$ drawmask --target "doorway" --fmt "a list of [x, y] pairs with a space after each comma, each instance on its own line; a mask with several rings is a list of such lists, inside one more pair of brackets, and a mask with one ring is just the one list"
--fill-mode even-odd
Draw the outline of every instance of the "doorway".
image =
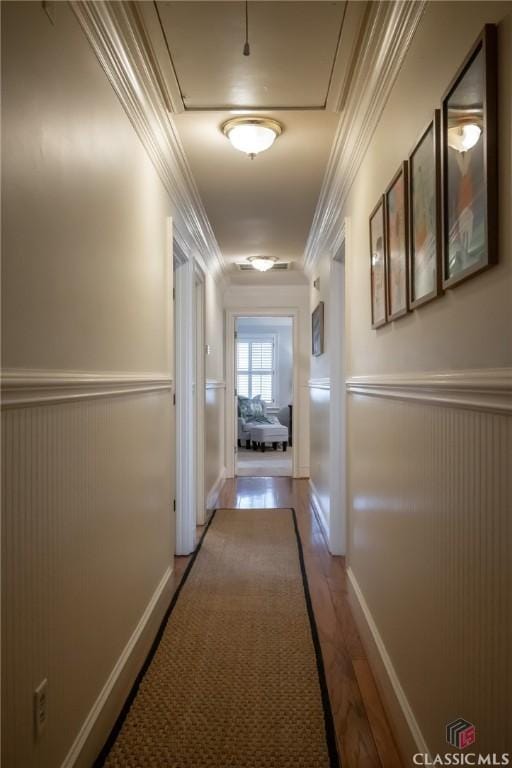
[[257, 477], [293, 476], [293, 422], [294, 364], [293, 318], [289, 316], [249, 316], [235, 317], [234, 371], [236, 420], [235, 475]]
[[176, 435], [176, 555], [188, 555], [194, 550], [196, 542], [196, 525], [204, 525], [206, 515], [205, 500], [205, 347], [204, 274], [193, 258], [186, 255], [175, 240], [174, 245], [174, 283], [175, 373]]

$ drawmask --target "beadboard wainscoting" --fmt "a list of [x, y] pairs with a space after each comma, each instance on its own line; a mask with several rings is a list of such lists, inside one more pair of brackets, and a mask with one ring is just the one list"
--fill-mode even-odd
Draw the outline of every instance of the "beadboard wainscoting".
[[206, 384], [205, 415], [205, 425], [206, 433], [205, 442], [206, 464], [206, 501], [207, 515], [214, 509], [221, 486], [225, 477], [225, 452], [224, 435], [225, 413], [225, 392], [226, 388], [225, 381], [216, 379], [207, 379]]
[[461, 716], [476, 725], [478, 752], [503, 752], [512, 750], [512, 666], [510, 662], [510, 640], [512, 636], [512, 517], [512, 369], [501, 369], [392, 376], [357, 377], [348, 380], [349, 584], [354, 611], [407, 764], [415, 751], [446, 752], [445, 724]]
[[329, 453], [330, 443], [330, 378], [309, 378], [310, 420], [310, 489], [316, 512], [327, 542], [329, 542], [330, 512], [330, 457]]
[[[174, 547], [173, 490], [172, 478], [173, 434], [172, 382], [167, 375], [109, 374], [8, 371], [3, 380], [2, 446], [3, 456], [2, 505], [2, 586], [3, 716], [4, 720], [3, 761], [12, 768], [90, 766], [108, 733], [145, 656], [169, 600]], [[33, 695], [37, 686], [47, 679], [48, 722], [39, 740], [34, 737]]]

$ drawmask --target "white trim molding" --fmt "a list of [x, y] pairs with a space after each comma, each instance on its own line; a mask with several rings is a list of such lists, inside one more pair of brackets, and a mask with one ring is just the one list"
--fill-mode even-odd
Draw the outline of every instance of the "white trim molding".
[[[173, 569], [169, 566], [166, 570], [133, 632], [85, 720], [71, 748], [63, 762], [60, 768], [74, 768], [81, 766], [89, 765], [96, 755], [98, 746], [88, 741], [103, 743], [108, 734], [109, 726], [107, 732], [95, 734], [96, 729], [101, 730], [102, 726], [100, 722], [102, 714], [106, 708], [110, 698], [115, 696], [115, 689], [122, 682], [127, 691], [122, 691], [118, 694], [120, 699], [117, 709], [122, 705], [133, 682], [133, 669], [139, 669], [148, 651], [146, 645], [150, 645], [166, 609], [170, 593]], [[133, 658], [136, 654], [138, 658], [134, 666]], [[145, 644], [142, 640], [147, 635]]]
[[222, 467], [218, 477], [209, 491], [207, 496], [206, 507], [207, 515], [216, 508], [217, 503], [219, 494], [223, 485], [226, 475], [226, 468]]
[[206, 385], [205, 385], [207, 390], [212, 389], [225, 389], [226, 385], [225, 380], [213, 379], [210, 378], [206, 380]]
[[311, 389], [316, 389], [331, 390], [331, 382], [329, 377], [323, 377], [321, 378], [310, 378], [308, 381], [308, 387]]
[[370, 662], [394, 728], [404, 760], [404, 764], [408, 764], [413, 753], [430, 754], [427, 745], [420, 728], [400, 681], [363, 593], [351, 568], [347, 567], [347, 571], [350, 603]]
[[345, 316], [345, 249], [347, 236], [350, 245], [350, 222], [344, 218], [340, 231], [341, 241], [337, 250], [331, 254], [329, 274], [328, 311], [327, 318], [328, 328], [335, 329], [338, 337], [330, 350], [330, 373], [331, 379], [329, 413], [329, 477], [330, 497], [329, 548], [332, 555], [345, 555], [347, 546], [347, 432], [345, 374], [347, 342]]
[[346, 386], [348, 394], [413, 401], [435, 405], [441, 405], [502, 414], [512, 414], [512, 367], [491, 369], [447, 371], [432, 373], [357, 376], [346, 379]]
[[311, 274], [319, 257], [326, 252], [336, 254], [343, 239], [343, 208], [352, 184], [363, 159], [426, 5], [425, 0], [416, 0], [411, 2], [372, 3], [352, 78], [334, 141], [315, 214], [306, 246], [304, 258], [304, 268], [307, 274]]
[[176, 555], [189, 555], [195, 547], [195, 537], [198, 484], [197, 469], [196, 416], [196, 402], [195, 379], [197, 332], [195, 298], [195, 271], [194, 262], [190, 260], [180, 266], [175, 272], [175, 336], [176, 384]]
[[120, 373], [102, 372], [96, 373], [74, 371], [7, 369], [2, 372], [1, 382], [2, 408], [23, 407], [103, 397], [110, 397], [172, 390], [173, 380], [166, 373]]
[[168, 193], [173, 206], [173, 219], [174, 237], [184, 253], [192, 253], [204, 269], [222, 280], [225, 267], [219, 247], [205, 210], [171, 115], [168, 109], [168, 95], [164, 92], [161, 75], [149, 45], [144, 23], [135, 3], [115, 2], [92, 2], [88, 0], [73, 0], [70, 4], [79, 22], [125, 111], [154, 165]]
[[311, 506], [319, 523], [326, 543], [329, 550], [330, 550], [329, 541], [330, 537], [329, 532], [329, 525], [328, 514], [323, 508], [321, 503], [319, 494], [313, 481], [310, 477], [309, 480]]

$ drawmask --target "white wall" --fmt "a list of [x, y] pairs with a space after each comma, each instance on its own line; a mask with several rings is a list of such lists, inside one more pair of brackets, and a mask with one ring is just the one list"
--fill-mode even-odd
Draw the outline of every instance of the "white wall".
[[[159, 178], [68, 4], [54, 4], [55, 24], [51, 23], [40, 3], [2, 3], [2, 356], [4, 392], [2, 512], [2, 607], [3, 763], [11, 768], [55, 768], [75, 762], [89, 767], [118, 713], [168, 602], [174, 546], [173, 486], [174, 430], [171, 399], [173, 347], [172, 314], [172, 205]], [[213, 344], [206, 375], [222, 378], [222, 309], [218, 286], [207, 276], [207, 342]], [[39, 742], [33, 738], [33, 691], [44, 678], [48, 679], [48, 724]], [[222, 445], [209, 448], [213, 463], [223, 463]]]
[[[346, 253], [346, 309], [349, 376], [370, 376], [368, 387], [351, 388], [348, 395], [349, 453], [349, 561], [353, 603], [405, 756], [424, 745], [433, 752], [446, 751], [445, 724], [459, 715], [476, 724], [478, 752], [511, 751], [512, 684], [509, 643], [512, 614], [507, 585], [511, 584], [510, 536], [512, 428], [511, 415], [489, 407], [493, 385], [510, 374], [512, 363], [511, 131], [512, 11], [511, 3], [428, 3], [341, 216], [349, 219], [351, 237]], [[499, 24], [499, 61], [500, 265], [447, 292], [443, 297], [376, 331], [371, 329], [368, 218], [378, 199], [440, 101], [443, 92], [486, 21]], [[431, 374], [477, 371], [463, 374], [458, 393], [449, 401]], [[429, 380], [433, 397], [427, 398], [414, 378], [420, 374]], [[395, 383], [395, 398], [388, 397], [382, 388], [389, 375]], [[464, 402], [464, 390], [475, 389], [470, 403]]]
[[275, 378], [275, 406], [279, 408], [284, 407], [293, 402], [293, 351], [292, 322], [291, 318], [256, 318], [240, 318], [237, 325], [239, 337], [244, 336], [262, 336], [267, 335], [275, 337], [276, 345], [276, 356], [277, 364]]
[[[297, 459], [296, 474], [301, 477], [309, 477], [309, 404], [308, 389], [309, 367], [309, 353], [311, 341], [307, 285], [251, 286], [234, 285], [227, 287], [224, 296], [224, 303], [226, 310], [238, 311], [242, 314], [251, 310], [257, 310], [288, 309], [295, 309], [298, 313], [298, 326], [297, 330], [298, 348], [295, 359], [298, 370], [299, 391], [294, 394], [294, 411], [296, 415], [296, 432], [293, 433]], [[226, 436], [226, 449], [230, 443], [228, 436]]]
[[[329, 299], [331, 276], [331, 261], [330, 256], [326, 254], [317, 264], [314, 272], [311, 277], [309, 287], [309, 304], [310, 312], [312, 313], [320, 301], [324, 301], [324, 353], [319, 356], [311, 356], [311, 379], [329, 378], [330, 374], [330, 352], [333, 345], [339, 342], [339, 335], [336, 328], [330, 328], [329, 307]], [[318, 288], [313, 286], [313, 282], [318, 279], [319, 281]]]

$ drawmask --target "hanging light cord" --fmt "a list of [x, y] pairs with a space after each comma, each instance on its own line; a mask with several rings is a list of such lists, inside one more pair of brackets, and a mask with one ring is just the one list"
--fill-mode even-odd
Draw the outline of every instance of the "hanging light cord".
[[245, 0], [245, 42], [243, 50], [243, 56], [250, 56], [249, 33], [248, 9], [248, 0]]

